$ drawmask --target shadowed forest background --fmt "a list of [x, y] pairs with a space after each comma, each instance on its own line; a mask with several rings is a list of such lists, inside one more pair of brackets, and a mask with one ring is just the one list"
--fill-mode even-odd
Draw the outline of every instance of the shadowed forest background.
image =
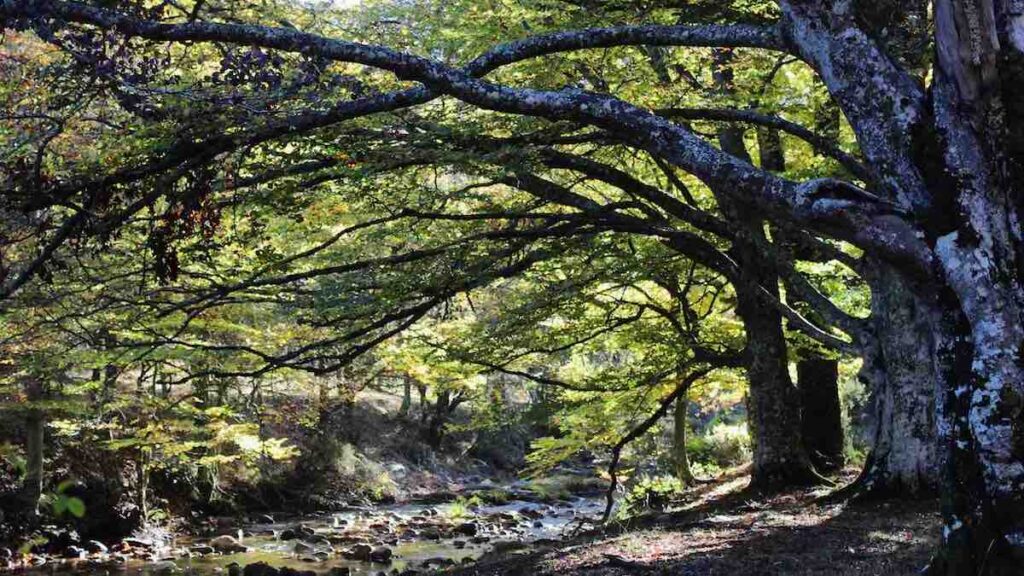
[[1024, 4], [1015, 0], [605, 0], [0, 0], [0, 569], [42, 574], [176, 573], [281, 576], [372, 574], [1024, 574], [1024, 169]]

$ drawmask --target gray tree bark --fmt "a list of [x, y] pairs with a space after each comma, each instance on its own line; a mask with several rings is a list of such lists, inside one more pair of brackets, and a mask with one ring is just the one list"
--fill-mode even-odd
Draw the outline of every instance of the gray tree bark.
[[935, 417], [935, 398], [938, 379], [934, 363], [934, 343], [929, 307], [916, 298], [895, 271], [883, 264], [868, 267], [872, 289], [872, 330], [868, 341], [864, 342], [863, 364], [860, 377], [869, 387], [870, 433], [871, 449], [857, 487], [870, 495], [887, 496], [916, 496], [934, 493], [938, 487], [937, 439]]

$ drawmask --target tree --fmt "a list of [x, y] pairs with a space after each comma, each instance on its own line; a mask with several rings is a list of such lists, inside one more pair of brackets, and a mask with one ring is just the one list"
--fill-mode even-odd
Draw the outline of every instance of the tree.
[[[166, 15], [122, 6], [108, 8], [52, 1], [6, 0], [0, 10], [8, 26], [34, 30], [54, 42], [80, 41], [70, 47], [87, 69], [118, 65], [89, 51], [95, 29], [108, 30], [127, 43], [222, 43], [380, 69], [417, 85], [348, 100], [201, 139], [186, 138], [120, 171], [58, 183], [42, 183], [37, 169], [16, 173], [10, 197], [64, 216], [60, 225], [48, 225], [34, 255], [13, 263], [3, 292], [8, 295], [31, 279], [67, 240], [89, 227], [109, 230], [168, 192], [166, 183], [201, 181], [194, 171], [231, 151], [371, 113], [423, 105], [443, 95], [482, 109], [592, 126], [693, 176], [738, 204], [774, 222], [855, 244], [884, 278], [895, 278], [908, 289], [901, 305], [913, 300], [935, 373], [939, 459], [942, 468], [945, 527], [942, 553], [932, 567], [938, 573], [1012, 573], [1024, 547], [1024, 468], [1019, 450], [1024, 388], [1020, 351], [1024, 345], [1024, 302], [1019, 275], [1022, 262], [1020, 167], [1021, 101], [1012, 91], [1021, 72], [1023, 13], [1015, 1], [935, 0], [934, 22], [908, 31], [925, 30], [935, 39], [936, 55], [927, 86], [918, 81], [920, 69], [871, 33], [879, 17], [902, 12], [871, 9], [867, 15], [859, 2], [783, 1], [757, 24], [634, 25], [535, 34], [491, 50], [462, 67], [380, 46], [337, 40], [327, 35], [259, 24], [200, 20], [184, 12]], [[628, 45], [745, 47], [790, 54], [814, 70], [846, 117], [868, 166], [861, 185], [836, 178], [792, 179], [772, 174], [724, 152], [691, 130], [614, 95], [576, 88], [542, 89], [513, 87], [514, 77], [481, 79], [501, 66], [560, 52]], [[66, 207], [66, 199], [84, 195], [95, 206], [97, 192], [111, 186], [126, 190], [137, 185], [148, 192], [93, 221], [90, 212]], [[184, 187], [185, 197], [202, 190]], [[728, 18], [728, 10], [708, 18]], [[140, 115], [160, 112], [136, 108]]]

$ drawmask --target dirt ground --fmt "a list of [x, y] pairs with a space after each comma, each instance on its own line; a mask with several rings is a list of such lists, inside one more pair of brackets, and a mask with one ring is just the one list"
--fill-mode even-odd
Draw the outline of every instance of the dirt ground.
[[465, 576], [506, 575], [611, 576], [641, 574], [687, 576], [809, 575], [865, 576], [917, 574], [927, 563], [939, 532], [938, 504], [935, 500], [830, 503], [821, 499], [829, 490], [793, 491], [766, 497], [746, 490], [749, 479], [740, 472], [691, 491], [678, 509], [578, 537], [543, 549], [528, 550], [515, 555], [488, 559], [459, 573]]

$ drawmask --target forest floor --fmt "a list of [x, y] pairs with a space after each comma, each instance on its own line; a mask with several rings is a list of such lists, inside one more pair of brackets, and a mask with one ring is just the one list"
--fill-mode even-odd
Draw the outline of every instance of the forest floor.
[[685, 576], [812, 575], [864, 576], [916, 574], [926, 565], [936, 545], [940, 524], [936, 500], [914, 500], [831, 503], [821, 499], [828, 490], [798, 490], [767, 496], [748, 491], [749, 477], [739, 470], [711, 483], [693, 489], [677, 509], [576, 537], [541, 548], [528, 549], [513, 555], [495, 555], [457, 573], [466, 576], [505, 575], [614, 576], [640, 574]]

